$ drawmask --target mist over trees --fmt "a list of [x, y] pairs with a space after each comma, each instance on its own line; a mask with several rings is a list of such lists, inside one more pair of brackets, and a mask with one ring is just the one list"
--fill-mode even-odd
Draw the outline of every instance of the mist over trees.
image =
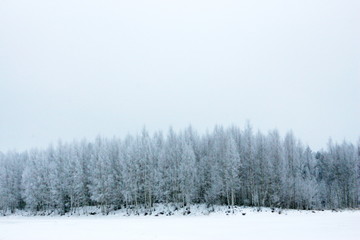
[[354, 208], [359, 206], [360, 188], [360, 140], [356, 145], [345, 142], [339, 144], [329, 141], [327, 149], [314, 152], [309, 147], [303, 145], [290, 131], [283, 139], [275, 129], [267, 134], [255, 132], [249, 124], [242, 130], [235, 126], [228, 128], [216, 126], [212, 132], [199, 135], [191, 126], [177, 133], [171, 127], [165, 135], [161, 131], [151, 135], [145, 130], [135, 136], [128, 136], [123, 139], [98, 137], [92, 142], [85, 140], [68, 143], [59, 143], [44, 150], [35, 149], [21, 153], [15, 152], [0, 153], [0, 211], [13, 211], [17, 209], [26, 209], [33, 212], [53, 210], [61, 214], [83, 206], [99, 206], [105, 214], [111, 210], [126, 207], [142, 206], [149, 207], [156, 203], [174, 203], [182, 206], [198, 203], [229, 205], [263, 206], [302, 209]]

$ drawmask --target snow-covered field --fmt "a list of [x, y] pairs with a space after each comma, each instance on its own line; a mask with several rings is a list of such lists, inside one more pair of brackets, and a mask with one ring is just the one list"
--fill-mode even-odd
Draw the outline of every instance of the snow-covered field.
[[34, 217], [20, 216], [12, 216], [0, 217], [0, 240], [31, 240], [84, 239], [88, 240], [97, 239], [164, 239], [168, 240], [173, 239], [261, 239], [324, 239], [328, 240], [335, 239], [360, 239], [360, 211], [346, 211], [338, 212], [324, 211], [320, 212], [304, 211], [284, 211], [280, 214], [269, 210], [258, 212], [253, 209], [244, 209], [234, 214], [227, 215], [223, 212], [216, 212], [209, 215], [198, 214], [166, 216], [125, 216], [118, 214], [106, 216], [38, 216]]

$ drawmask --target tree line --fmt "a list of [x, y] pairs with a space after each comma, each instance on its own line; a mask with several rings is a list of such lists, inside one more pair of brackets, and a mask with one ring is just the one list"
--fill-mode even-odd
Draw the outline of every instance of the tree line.
[[275, 129], [266, 134], [255, 132], [249, 124], [242, 129], [235, 126], [227, 128], [216, 126], [213, 131], [200, 135], [191, 126], [176, 133], [171, 127], [165, 135], [160, 131], [150, 135], [144, 128], [140, 135], [129, 135], [123, 139], [98, 137], [93, 141], [82, 140], [69, 143], [60, 142], [55, 146], [51, 145], [45, 150], [32, 149], [28, 151], [0, 153], [0, 210], [13, 212], [17, 209], [26, 209], [35, 213], [41, 211], [55, 211], [61, 214], [85, 206], [99, 206], [105, 214], [114, 209], [142, 206], [151, 207], [156, 203], [174, 203], [183, 206], [195, 203], [217, 204], [233, 206], [237, 205], [308, 209], [353, 208], [359, 206], [360, 188], [360, 140], [356, 145], [344, 141], [341, 145], [330, 140], [326, 150], [314, 151], [304, 145], [289, 131], [283, 139]]

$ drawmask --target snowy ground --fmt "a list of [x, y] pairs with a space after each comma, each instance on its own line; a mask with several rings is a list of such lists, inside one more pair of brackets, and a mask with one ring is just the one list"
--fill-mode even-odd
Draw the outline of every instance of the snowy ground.
[[178, 214], [173, 216], [125, 216], [118, 214], [107, 216], [38, 216], [34, 217], [14, 216], [0, 217], [0, 240], [31, 240], [84, 239], [88, 240], [97, 239], [164, 239], [168, 240], [175, 239], [263, 239], [324, 239], [328, 240], [335, 239], [360, 239], [360, 211], [347, 211], [337, 212], [325, 211], [321, 212], [303, 211], [283, 211], [280, 215], [276, 212], [272, 213], [269, 209], [258, 213], [253, 209], [243, 209], [234, 214], [227, 215], [223, 212], [218, 212], [207, 215], [193, 213], [187, 216]]

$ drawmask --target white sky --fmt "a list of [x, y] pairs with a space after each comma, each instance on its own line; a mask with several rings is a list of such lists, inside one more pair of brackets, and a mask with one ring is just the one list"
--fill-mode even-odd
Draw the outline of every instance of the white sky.
[[166, 131], [171, 124], [176, 130], [191, 124], [201, 133], [217, 124], [243, 126], [246, 120], [250, 120], [255, 129], [261, 129], [264, 133], [276, 127], [284, 135], [287, 130], [292, 129], [295, 135], [316, 150], [325, 146], [330, 136], [336, 141], [348, 140], [356, 143], [360, 133], [360, 0], [304, 0], [300, 1], [278, 0], [213, 1], [209, 0], [150, 0], [144, 1], [96, 0], [0, 0], [0, 152], [12, 149], [22, 150], [34, 147], [44, 147], [60, 138], [66, 141], [85, 137], [92, 139], [98, 134], [110, 137], [139, 132], [144, 125], [151, 131], [162, 129]]

